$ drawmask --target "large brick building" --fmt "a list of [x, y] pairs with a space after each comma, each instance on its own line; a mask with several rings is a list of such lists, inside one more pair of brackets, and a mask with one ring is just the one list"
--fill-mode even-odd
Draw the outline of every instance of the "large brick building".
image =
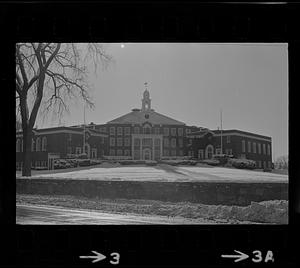
[[[210, 158], [215, 154], [226, 153], [238, 158], [245, 158], [255, 160], [258, 168], [271, 167], [271, 138], [257, 134], [236, 130], [214, 130], [193, 126], [189, 126], [182, 122], [159, 113], [152, 109], [150, 95], [149, 91], [146, 89], [143, 94], [142, 104], [140, 109], [135, 108], [128, 113], [104, 124], [90, 124], [84, 127], [87, 131], [89, 139], [86, 140], [84, 152], [91, 158], [135, 159], [152, 160], [157, 160], [167, 157], [180, 157], [187, 156], [199, 159], [206, 159]], [[70, 154], [79, 154], [83, 152], [83, 134], [84, 130], [81, 125], [80, 126], [64, 127], [36, 130], [32, 145], [33, 153], [33, 165], [39, 164], [49, 166], [51, 157], [58, 157], [63, 158]], [[21, 160], [20, 146], [22, 133], [17, 133], [17, 167]], [[222, 151], [221, 148], [221, 134], [222, 136]]]
[[[31, 156], [32, 167], [47, 167], [52, 168], [53, 164], [53, 159], [69, 157], [73, 155], [78, 155], [84, 152], [91, 158], [100, 158], [104, 155], [107, 155], [108, 151], [107, 135], [91, 129], [86, 129], [82, 127], [54, 127], [56, 128], [34, 129], [31, 147], [32, 157]], [[16, 168], [18, 169], [22, 168], [23, 163], [22, 154], [23, 149], [22, 142], [23, 144], [22, 132], [17, 132], [16, 137]], [[83, 152], [83, 143], [85, 147]], [[85, 142], [83, 141], [85, 136]]]

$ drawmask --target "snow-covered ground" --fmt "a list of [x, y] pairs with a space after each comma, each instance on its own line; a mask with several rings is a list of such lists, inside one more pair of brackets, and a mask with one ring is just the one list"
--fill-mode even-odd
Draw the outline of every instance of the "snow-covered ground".
[[288, 175], [276, 174], [266, 172], [238, 169], [215, 167], [183, 166], [172, 166], [163, 164], [155, 166], [115, 166], [102, 164], [102, 165], [88, 169], [57, 173], [39, 174], [32, 175], [32, 178], [55, 178], [101, 180], [120, 180], [124, 181], [128, 180], [133, 181], [158, 181], [181, 182], [195, 181], [210, 182], [257, 182], [288, 183]]

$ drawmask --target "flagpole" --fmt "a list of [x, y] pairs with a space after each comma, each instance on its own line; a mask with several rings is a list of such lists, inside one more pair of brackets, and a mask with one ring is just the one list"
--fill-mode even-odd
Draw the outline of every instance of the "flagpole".
[[85, 123], [86, 125], [85, 116], [85, 102], [84, 104], [84, 108], [83, 106], [84, 112], [84, 117], [83, 120], [84, 118], [83, 122], [84, 120], [83, 124], [84, 122], [83, 129], [83, 155], [85, 152]]
[[222, 131], [222, 108], [220, 111], [221, 128], [221, 154], [223, 154], [223, 146]]

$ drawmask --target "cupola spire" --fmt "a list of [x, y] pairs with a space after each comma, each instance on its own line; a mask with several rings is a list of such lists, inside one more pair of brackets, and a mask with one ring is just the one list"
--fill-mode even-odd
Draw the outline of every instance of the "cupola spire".
[[145, 89], [145, 90], [143, 94], [142, 105], [142, 111], [147, 111], [151, 109], [151, 103], [150, 94], [147, 87], [148, 85], [148, 83], [146, 82], [144, 83]]

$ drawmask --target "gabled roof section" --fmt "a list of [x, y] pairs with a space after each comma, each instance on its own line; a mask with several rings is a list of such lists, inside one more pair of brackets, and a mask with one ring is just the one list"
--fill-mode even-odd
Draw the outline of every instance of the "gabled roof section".
[[133, 109], [132, 112], [126, 114], [122, 116], [108, 122], [106, 123], [111, 124], [142, 124], [146, 122], [148, 122], [152, 124], [173, 125], [184, 125], [186, 124], [182, 122], [156, 112], [153, 110], [147, 110], [145, 111], [137, 109]]

